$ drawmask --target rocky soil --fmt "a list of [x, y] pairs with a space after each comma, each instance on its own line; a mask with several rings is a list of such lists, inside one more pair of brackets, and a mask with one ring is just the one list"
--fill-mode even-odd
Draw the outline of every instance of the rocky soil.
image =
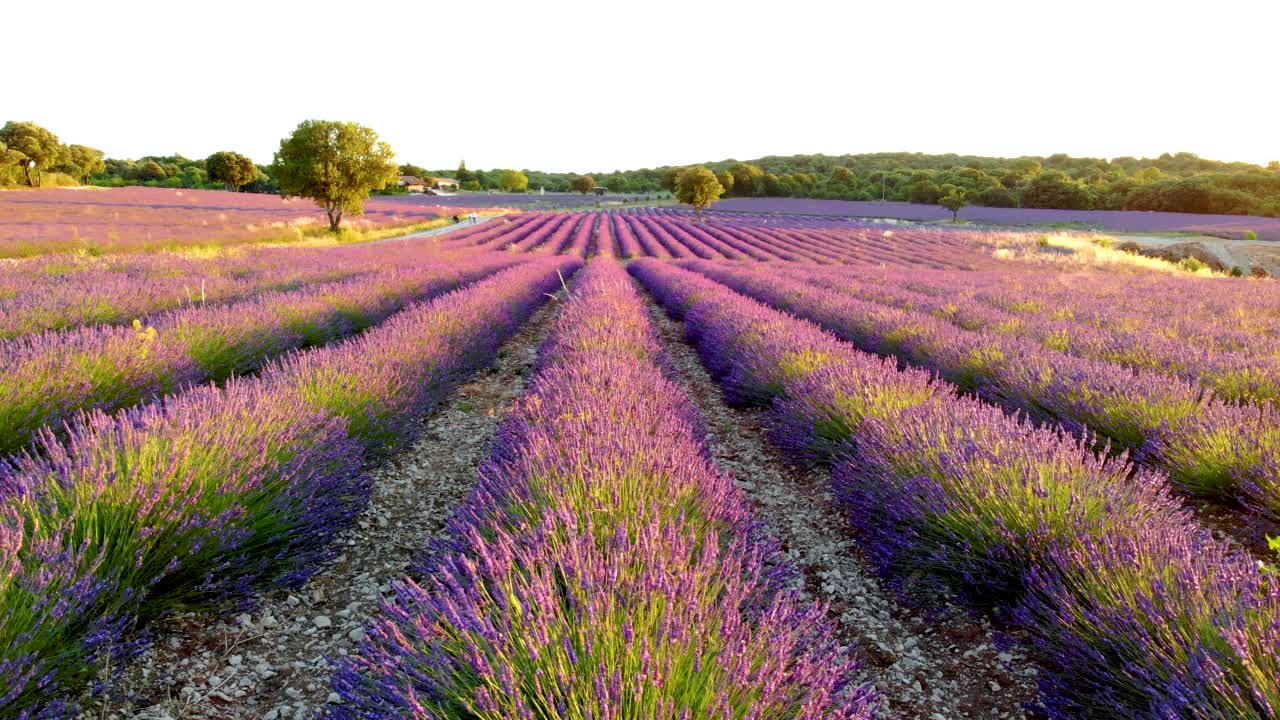
[[478, 465], [489, 456], [494, 432], [513, 399], [523, 392], [526, 374], [553, 323], [557, 302], [546, 305], [500, 351], [495, 365], [456, 390], [443, 407], [424, 419], [416, 442], [371, 470], [376, 480], [372, 501], [356, 525], [341, 541], [346, 548], [336, 561], [297, 591], [272, 593], [261, 598], [257, 611], [227, 618], [190, 614], [169, 619], [152, 628], [157, 640], [146, 654], [129, 667], [118, 691], [85, 714], [84, 719], [215, 720], [250, 718], [300, 720], [317, 717], [325, 704], [340, 700], [330, 689], [331, 658], [343, 656], [363, 638], [364, 626], [419, 552], [440, 532], [450, 513], [474, 486]]
[[651, 313], [681, 380], [701, 410], [709, 435], [708, 442], [715, 461], [731, 473], [802, 573], [805, 590], [816, 599], [829, 604], [832, 618], [838, 623], [840, 638], [860, 658], [865, 682], [871, 682], [881, 694], [881, 717], [925, 720], [1035, 718], [1025, 707], [1034, 703], [1037, 670], [1016, 647], [1003, 647], [990, 624], [941, 598], [901, 598], [888, 591], [876, 577], [828, 491], [828, 471], [801, 467], [788, 463], [768, 441], [762, 410], [728, 407], [691, 346], [683, 342], [683, 326], [652, 305]]

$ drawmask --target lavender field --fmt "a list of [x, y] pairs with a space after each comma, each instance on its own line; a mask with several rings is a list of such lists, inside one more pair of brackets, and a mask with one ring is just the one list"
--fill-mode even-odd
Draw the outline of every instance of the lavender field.
[[[707, 216], [661, 207], [532, 209], [401, 241], [334, 247], [226, 248], [206, 256], [169, 253], [121, 235], [105, 255], [45, 255], [37, 239], [10, 238], [31, 252], [0, 267], [0, 720], [140, 718], [381, 720], [395, 718], [550, 719], [750, 718], [764, 720], [995, 718], [1260, 719], [1280, 716], [1280, 590], [1271, 538], [1280, 536], [1280, 303], [1274, 279], [1229, 276], [1116, 251], [1092, 236], [940, 225], [891, 226], [842, 218], [851, 204], [724, 200]], [[1241, 233], [1217, 218], [1193, 215], [1201, 225], [1109, 229]], [[967, 208], [977, 223], [1024, 224], [1012, 210], [999, 221]], [[389, 217], [416, 200], [380, 199]], [[180, 208], [164, 209], [169, 220], [189, 228]]]
[[[1253, 231], [1258, 239], [1280, 241], [1280, 218], [1139, 211], [1072, 210], [967, 206], [960, 210], [959, 219], [981, 224], [1018, 226], [1070, 225], [1103, 231], [1133, 233], [1189, 233], [1241, 240], [1248, 231]], [[915, 221], [950, 221], [951, 212], [937, 205], [792, 198], [728, 198], [713, 204], [715, 210], [746, 213], [793, 214], [859, 218], [885, 218]]]

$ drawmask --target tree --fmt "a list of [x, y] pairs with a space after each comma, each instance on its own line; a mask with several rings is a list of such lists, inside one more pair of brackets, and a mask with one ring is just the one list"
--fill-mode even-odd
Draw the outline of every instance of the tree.
[[678, 179], [685, 169], [681, 167], [669, 167], [664, 169], [661, 173], [659, 181], [661, 187], [671, 192], [676, 190]]
[[570, 182], [570, 189], [584, 195], [589, 194], [594, 191], [596, 184], [594, 177], [589, 175], [585, 175], [573, 178]]
[[461, 184], [476, 179], [471, 171], [466, 168], [465, 160], [461, 160], [458, 168], [455, 173], [455, 177]]
[[737, 194], [742, 195], [763, 194], [762, 179], [765, 173], [760, 167], [744, 163], [737, 163], [728, 170], [734, 175], [734, 188]]
[[27, 122], [8, 121], [0, 131], [0, 142], [7, 146], [9, 153], [18, 153], [21, 157], [15, 157], [22, 169], [26, 183], [31, 187], [39, 187], [43, 170], [56, 166], [63, 162], [67, 155], [66, 149], [52, 132], [33, 123]]
[[374, 130], [349, 122], [307, 120], [299, 124], [292, 134], [281, 141], [270, 174], [279, 184], [282, 197], [308, 197], [327, 212], [331, 231], [338, 232], [344, 213], [360, 214], [371, 191], [382, 188], [396, 179], [399, 173], [391, 147], [379, 139]]
[[92, 177], [105, 171], [106, 167], [104, 159], [105, 155], [102, 151], [86, 146], [73, 144], [66, 148], [66, 153], [63, 163], [57, 168], [62, 172], [72, 176], [82, 183]]
[[499, 177], [498, 184], [501, 189], [506, 192], [523, 192], [527, 190], [529, 182], [528, 177], [522, 172], [513, 169], [503, 170]]
[[682, 172], [677, 179], [675, 193], [676, 197], [679, 202], [693, 206], [699, 218], [703, 210], [708, 207], [724, 193], [724, 189], [712, 171], [704, 167], [693, 167]]
[[213, 154], [205, 162], [206, 173], [211, 181], [223, 183], [230, 190], [237, 190], [257, 180], [258, 171], [251, 159], [238, 153], [230, 151], [221, 151]]
[[958, 222], [958, 213], [960, 209], [967, 205], [965, 190], [954, 185], [946, 184], [941, 187], [943, 194], [938, 203], [953, 213], [953, 222]]
[[735, 176], [731, 173], [727, 171], [717, 174], [717, 179], [718, 181], [724, 189], [724, 193], [727, 194], [731, 193], [735, 184]]

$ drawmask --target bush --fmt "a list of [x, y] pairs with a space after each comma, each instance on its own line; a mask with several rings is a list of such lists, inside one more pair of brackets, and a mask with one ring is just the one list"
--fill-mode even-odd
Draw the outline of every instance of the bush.
[[1243, 277], [1245, 273], [1240, 266], [1233, 266], [1229, 274], [1233, 277]]
[[1114, 247], [1117, 250], [1131, 254], [1139, 254], [1141, 251], [1141, 245], [1134, 241], [1125, 241]]
[[1260, 278], [1266, 278], [1270, 276], [1263, 267], [1259, 265], [1253, 265], [1250, 270], [1249, 273], [1251, 277]]
[[1194, 257], [1187, 257], [1178, 262], [1179, 267], [1190, 272], [1197, 272], [1208, 267], [1205, 263]]
[[1243, 239], [1248, 240], [1258, 240], [1258, 234], [1253, 230], [1246, 230], [1243, 235]]

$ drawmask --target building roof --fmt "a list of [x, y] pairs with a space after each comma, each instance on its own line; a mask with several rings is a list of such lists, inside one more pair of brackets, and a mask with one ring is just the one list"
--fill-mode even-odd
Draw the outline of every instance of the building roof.
[[437, 177], [433, 180], [438, 183], [443, 182], [448, 183], [459, 184], [459, 181], [453, 178], [443, 177]]
[[401, 185], [425, 185], [428, 183], [420, 178], [410, 175], [402, 175], [398, 178]]

